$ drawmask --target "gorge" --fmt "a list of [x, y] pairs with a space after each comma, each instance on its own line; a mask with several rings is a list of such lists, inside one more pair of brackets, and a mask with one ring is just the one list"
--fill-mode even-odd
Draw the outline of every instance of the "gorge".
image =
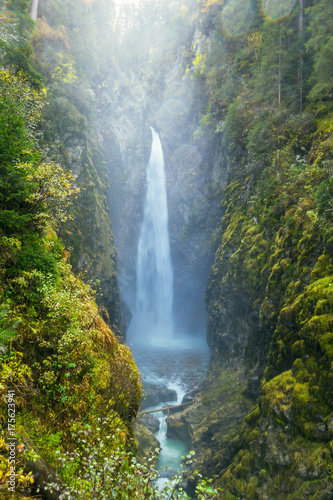
[[[190, 477], [178, 483], [194, 499], [330, 500], [333, 496], [333, 337], [332, 116], [333, 8], [331, 0], [253, 0], [193, 0], [121, 2], [110, 0], [3, 0], [0, 13], [1, 64], [0, 93], [0, 423], [0, 498], [90, 499], [163, 498], [156, 486], [153, 451], [158, 445], [140, 419], [146, 399], [148, 408], [175, 398], [175, 388], [188, 404], [167, 416], [168, 437], [182, 440], [191, 454]], [[17, 442], [13, 485], [9, 441], [14, 423]], [[186, 498], [181, 489], [173, 488], [169, 498]], [[30, 20], [30, 7], [38, 5], [37, 20]], [[16, 411], [8, 417], [14, 399]]]

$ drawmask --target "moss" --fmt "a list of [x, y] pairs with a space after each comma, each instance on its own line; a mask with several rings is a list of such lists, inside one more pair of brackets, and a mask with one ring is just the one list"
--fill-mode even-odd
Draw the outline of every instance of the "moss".
[[293, 398], [292, 396], [293, 403], [295, 407], [296, 412], [301, 414], [306, 413], [306, 408], [312, 403], [312, 399], [309, 392], [309, 387], [307, 383], [296, 383], [293, 390]]
[[328, 254], [324, 254], [319, 257], [315, 267], [311, 273], [311, 282], [327, 277], [327, 275], [332, 275], [333, 273], [333, 269], [331, 256]]
[[[251, 445], [251, 443], [257, 443], [260, 437], [260, 432], [258, 428], [253, 428], [248, 433], [246, 437], [246, 441]], [[250, 424], [248, 425], [252, 425], [254, 424]]]
[[320, 345], [323, 351], [327, 356], [329, 360], [333, 360], [333, 332], [327, 332], [322, 335], [321, 336], [319, 340]]
[[227, 402], [231, 400], [236, 400], [242, 397], [241, 393], [245, 386], [239, 384], [239, 382], [237, 379], [237, 373], [234, 373], [231, 369], [222, 370], [219, 374], [217, 378], [208, 379], [209, 388], [204, 395], [201, 402], [205, 405], [211, 404], [215, 402], [220, 402], [222, 401]]
[[[251, 470], [249, 466], [247, 466], [242, 463], [236, 466], [233, 472], [237, 478], [241, 478], [243, 479], [247, 478], [248, 475], [250, 471]], [[243, 490], [243, 485], [242, 488]]]
[[259, 472], [258, 476], [261, 481], [263, 482], [267, 482], [270, 478], [268, 471], [265, 469], [261, 469]]
[[256, 497], [256, 491], [258, 483], [258, 477], [254, 476], [255, 477], [251, 477], [251, 478], [246, 489], [246, 499], [250, 500], [254, 500]]
[[224, 500], [236, 500], [236, 498], [232, 493], [226, 492], [228, 493], [222, 493], [222, 497], [220, 497]]
[[255, 424], [259, 418], [260, 416], [260, 410], [258, 406], [256, 406], [254, 410], [246, 416], [245, 420], [247, 424], [251, 426]]
[[264, 413], [272, 409], [280, 411], [288, 410], [291, 404], [290, 397], [293, 391], [295, 383], [295, 378], [291, 370], [281, 374], [273, 379], [269, 382], [263, 385], [262, 390], [262, 406]]
[[237, 479], [235, 482], [235, 491], [237, 496], [241, 496], [245, 495], [247, 484], [245, 480], [241, 479]]

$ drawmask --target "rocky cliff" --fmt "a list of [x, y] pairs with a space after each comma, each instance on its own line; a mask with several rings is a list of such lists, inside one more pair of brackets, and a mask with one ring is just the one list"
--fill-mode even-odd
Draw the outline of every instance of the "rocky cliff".
[[[206, 294], [208, 317], [207, 339], [212, 351], [212, 360], [207, 379], [191, 408], [170, 418], [170, 427], [181, 429], [182, 434], [198, 452], [198, 463], [203, 473], [214, 476], [216, 485], [221, 488], [218, 498], [236, 499], [332, 498], [332, 299], [332, 186], [330, 178], [332, 159], [332, 140], [330, 90], [318, 87], [318, 68], [313, 67], [314, 44], [319, 13], [315, 4], [308, 3], [307, 46], [303, 53], [309, 84], [307, 101], [303, 101], [305, 88], [292, 86], [300, 70], [297, 64], [288, 60], [288, 48], [279, 54], [287, 65], [279, 70], [284, 73], [278, 87], [274, 87], [272, 76], [272, 43], [303, 19], [302, 6], [274, 24], [268, 17], [264, 22], [257, 11], [256, 26], [249, 19], [231, 18], [224, 2], [207, 2], [201, 13], [201, 39], [206, 38], [191, 71], [201, 65], [210, 93], [210, 104], [201, 125], [214, 124], [218, 135], [222, 127], [222, 144], [226, 146], [228, 184], [222, 196], [223, 216], [218, 250], [209, 276]], [[325, 26], [317, 56], [322, 57], [329, 36]], [[300, 32], [294, 32], [295, 40], [289, 40], [289, 47], [300, 43]], [[291, 90], [301, 101], [292, 101]], [[271, 91], [277, 89], [276, 101]], [[329, 8], [323, 1], [320, 8]], [[228, 87], [233, 79], [234, 89]]]
[[[75, 272], [81, 273], [85, 280], [93, 284], [97, 291], [97, 299], [104, 310], [105, 318], [125, 335], [126, 323], [120, 297], [117, 273], [117, 254], [111, 229], [109, 210], [109, 179], [105, 160], [107, 152], [103, 150], [103, 135], [98, 118], [101, 89], [104, 83], [103, 70], [109, 61], [105, 61], [107, 46], [113, 42], [107, 33], [110, 21], [115, 19], [115, 9], [112, 3], [107, 5], [102, 2], [93, 9], [83, 3], [79, 5], [61, 2], [55, 10], [52, 2], [46, 1], [40, 6], [36, 28], [32, 40], [38, 68], [44, 77], [48, 95], [48, 104], [44, 125], [44, 142], [52, 145], [48, 154], [62, 164], [75, 176], [80, 193], [72, 208], [72, 221], [63, 227], [61, 235], [71, 252], [71, 263]], [[81, 32], [88, 30], [86, 38], [81, 38]], [[110, 62], [110, 71], [114, 65]]]
[[155, 127], [161, 138], [165, 160], [172, 260], [174, 269], [174, 311], [178, 333], [204, 334], [205, 327], [204, 289], [216, 246], [216, 233], [221, 216], [220, 195], [226, 184], [226, 166], [225, 157], [219, 138], [215, 138], [212, 142], [194, 138], [194, 133], [198, 125], [198, 113], [206, 105], [200, 96], [202, 92], [201, 83], [190, 76], [185, 76], [188, 58], [185, 54], [192, 54], [193, 31], [190, 14], [181, 18], [178, 12], [174, 22], [181, 22], [182, 31], [177, 39], [179, 43], [170, 46], [171, 32], [164, 38], [151, 41], [150, 51], [154, 48], [155, 56], [136, 63], [131, 70], [121, 67], [117, 72], [110, 74], [101, 92], [100, 118], [109, 173], [111, 215], [119, 258], [119, 278], [123, 296], [131, 308], [135, 309], [136, 277], [136, 262], [138, 238], [143, 216], [143, 206], [145, 195], [145, 171], [151, 149], [151, 134], [149, 126]]
[[[213, 470], [223, 491], [222, 498], [297, 498], [331, 498], [332, 482], [330, 468], [332, 445], [331, 358], [331, 309], [330, 298], [332, 282], [330, 241], [331, 230], [321, 233], [309, 220], [305, 213], [290, 224], [289, 212], [294, 205], [288, 206], [275, 231], [258, 213], [252, 215], [245, 197], [246, 187], [245, 183], [232, 192], [224, 220], [223, 236], [209, 280], [206, 296], [208, 311], [208, 336], [213, 356], [209, 374], [196, 407], [189, 410], [183, 415], [191, 431], [192, 445], [200, 450], [199, 459], [206, 473]], [[322, 224], [328, 228], [330, 222], [324, 218]], [[302, 226], [302, 237], [295, 237]], [[304, 243], [312, 241], [311, 248]]]

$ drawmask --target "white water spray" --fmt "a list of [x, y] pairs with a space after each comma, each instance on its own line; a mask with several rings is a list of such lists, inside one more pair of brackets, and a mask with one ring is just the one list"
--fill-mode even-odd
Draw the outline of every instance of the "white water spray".
[[147, 167], [147, 189], [144, 210], [144, 216], [138, 245], [137, 268], [137, 312], [144, 320], [145, 327], [149, 330], [148, 335], [163, 340], [171, 339], [173, 330], [172, 312], [173, 294], [173, 273], [170, 252], [170, 247], [168, 227], [168, 212], [163, 152], [159, 137], [156, 131], [152, 129], [152, 146], [150, 158]]

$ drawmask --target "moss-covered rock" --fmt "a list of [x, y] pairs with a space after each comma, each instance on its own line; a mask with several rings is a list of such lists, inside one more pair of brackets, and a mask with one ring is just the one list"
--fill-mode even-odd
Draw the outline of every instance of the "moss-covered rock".
[[140, 419], [135, 422], [134, 427], [135, 436], [138, 446], [137, 456], [140, 461], [143, 461], [144, 459], [148, 459], [154, 454], [155, 458], [154, 462], [156, 463], [156, 449], [159, 449], [159, 442], [154, 435], [152, 431], [148, 429], [143, 421]]
[[[97, 61], [105, 56], [102, 45], [109, 42], [105, 37], [100, 45], [95, 45], [105, 26], [99, 18], [98, 32], [94, 30], [95, 39], [83, 38], [80, 33], [86, 27], [86, 23], [93, 27], [99, 11], [84, 3], [70, 5], [61, 1], [55, 13], [53, 3], [47, 0], [40, 9], [36, 28], [32, 39], [38, 66], [45, 78], [48, 97], [48, 104], [45, 115], [43, 142], [48, 143], [48, 156], [55, 158], [75, 176], [80, 193], [72, 208], [72, 221], [62, 228], [61, 235], [71, 252], [71, 263], [75, 272], [80, 273], [87, 282], [92, 282], [99, 292], [96, 299], [104, 309], [104, 319], [113, 326], [118, 335], [125, 335], [127, 326], [123, 311], [120, 297], [117, 273], [117, 256], [111, 226], [109, 211], [109, 181], [103, 148], [103, 141], [98, 120], [98, 103], [99, 99], [97, 81], [101, 80]], [[96, 66], [87, 64], [86, 54], [81, 52], [84, 46], [89, 51], [93, 44], [95, 48], [94, 61]], [[108, 17], [115, 14], [106, 10], [104, 23], [108, 23]]]
[[[249, 413], [240, 417], [228, 432], [238, 432], [236, 441], [229, 439], [227, 446], [221, 435], [226, 413], [231, 417], [236, 411], [224, 397], [214, 433], [197, 443], [199, 450], [199, 461], [209, 465], [216, 475], [216, 484], [224, 489], [221, 498], [227, 498], [231, 494], [238, 498], [328, 498], [332, 490], [332, 355], [332, 264], [331, 239], [332, 219], [330, 210], [323, 212], [316, 191], [326, 177], [326, 173], [313, 158], [316, 147], [316, 132], [313, 137], [312, 151], [300, 168], [289, 145], [277, 154], [270, 168], [265, 170], [260, 179], [248, 177], [243, 180], [234, 179], [226, 189], [224, 198], [225, 214], [222, 224], [222, 236], [210, 275], [206, 293], [208, 313], [208, 338], [213, 352], [213, 362], [206, 391], [201, 400], [201, 404], [218, 399], [214, 380], [218, 381], [226, 369], [230, 370], [231, 382], [223, 378], [221, 388], [231, 386], [236, 397], [238, 384], [235, 368], [240, 370], [244, 395], [251, 395], [258, 398], [256, 407]], [[208, 412], [198, 426], [204, 434]], [[250, 194], [244, 196], [248, 185]]]

